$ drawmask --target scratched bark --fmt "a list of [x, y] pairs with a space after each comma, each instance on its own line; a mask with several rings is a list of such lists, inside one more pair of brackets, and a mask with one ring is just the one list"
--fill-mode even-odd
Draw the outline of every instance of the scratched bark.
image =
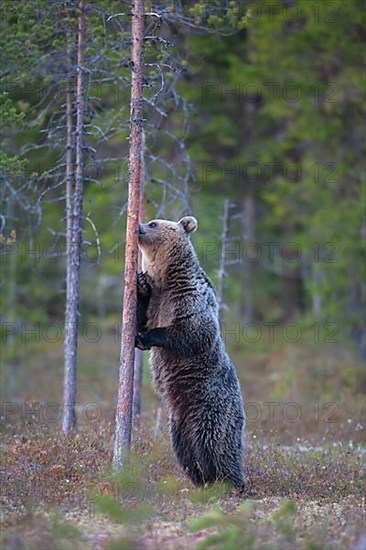
[[113, 468], [118, 470], [127, 463], [131, 440], [134, 369], [134, 345], [136, 325], [136, 305], [137, 301], [136, 290], [136, 275], [138, 264], [138, 230], [140, 198], [142, 155], [143, 107], [142, 101], [143, 87], [144, 26], [144, 0], [134, 0], [132, 11], [132, 59], [131, 68], [132, 72], [131, 89], [130, 122], [129, 182], [126, 238], [122, 327], [119, 373], [119, 388], [117, 400]]

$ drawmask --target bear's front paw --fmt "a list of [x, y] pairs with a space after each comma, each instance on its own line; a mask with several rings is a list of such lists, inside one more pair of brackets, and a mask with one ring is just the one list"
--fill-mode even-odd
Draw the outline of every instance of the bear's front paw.
[[144, 337], [139, 334], [136, 334], [135, 337], [135, 347], [136, 347], [141, 350], [150, 350], [150, 348], [146, 343]]
[[137, 274], [137, 290], [139, 295], [145, 297], [147, 297], [151, 295], [151, 286], [149, 282], [150, 276], [146, 273], [148, 272], [141, 272]]

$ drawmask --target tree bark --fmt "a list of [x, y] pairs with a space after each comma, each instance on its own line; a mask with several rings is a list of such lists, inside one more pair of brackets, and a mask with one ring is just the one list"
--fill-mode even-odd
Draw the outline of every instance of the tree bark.
[[83, 0], [79, 0], [78, 7], [80, 11], [78, 23], [77, 68], [76, 91], [76, 148], [75, 187], [72, 193], [73, 176], [72, 169], [72, 145], [73, 141], [72, 134], [73, 127], [72, 114], [72, 93], [70, 88], [71, 78], [69, 74], [66, 98], [66, 138], [67, 142], [66, 161], [66, 207], [67, 263], [66, 286], [65, 337], [64, 351], [65, 355], [64, 370], [64, 394], [62, 427], [65, 434], [69, 433], [75, 424], [76, 385], [77, 371], [77, 354], [80, 294], [80, 274], [82, 231], [82, 219], [84, 168], [84, 78], [85, 28], [84, 5]]
[[[254, 271], [255, 267], [251, 261], [245, 261], [243, 265], [244, 285], [242, 312], [244, 324], [252, 323], [254, 314], [253, 289], [253, 285]], [[243, 228], [244, 238], [247, 243], [255, 243], [255, 202], [253, 194], [248, 194], [244, 200], [244, 207]]]
[[225, 286], [224, 281], [225, 275], [226, 253], [226, 246], [228, 229], [229, 211], [229, 201], [227, 198], [224, 202], [223, 216], [222, 221], [221, 251], [220, 263], [218, 273], [218, 290], [217, 294], [220, 325], [223, 319], [223, 314], [224, 304], [223, 299]]
[[[142, 404], [142, 395], [143, 373], [143, 351], [135, 347], [134, 377], [133, 404], [133, 421], [138, 421], [141, 414]], [[140, 193], [139, 216], [140, 221], [145, 218], [144, 191], [145, 173], [145, 135], [143, 130], [142, 137], [142, 152], [141, 163], [140, 186]], [[138, 271], [141, 271], [142, 267], [142, 263], [141, 252], [138, 253]]]
[[312, 312], [315, 318], [318, 319], [322, 316], [322, 307], [321, 294], [320, 289], [322, 281], [322, 275], [319, 264], [315, 264], [313, 261], [312, 266], [313, 289], [312, 296]]
[[137, 296], [136, 291], [137, 280], [136, 275], [138, 264], [138, 224], [139, 220], [142, 150], [143, 108], [143, 66], [144, 44], [144, 0], [135, 0], [133, 5], [132, 24], [132, 61], [131, 66], [132, 72], [130, 118], [131, 135], [130, 140], [128, 202], [125, 259], [122, 333], [119, 372], [119, 387], [116, 411], [116, 420], [113, 465], [113, 469], [119, 469], [125, 465], [128, 459], [131, 442], [134, 365]]

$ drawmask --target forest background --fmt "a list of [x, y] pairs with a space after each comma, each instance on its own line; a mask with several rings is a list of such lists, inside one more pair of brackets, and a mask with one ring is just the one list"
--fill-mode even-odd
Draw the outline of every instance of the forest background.
[[[365, 220], [364, 215], [364, 109], [363, 34], [365, 14], [360, 0], [321, 2], [280, 2], [147, 2], [145, 105], [145, 220], [159, 217], [176, 220], [187, 213], [196, 216], [200, 226], [193, 239], [201, 263], [217, 287], [223, 257], [225, 261], [222, 332], [238, 372], [248, 407], [249, 429], [247, 437], [291, 445], [303, 439], [314, 444], [360, 444], [364, 423], [364, 362], [366, 355], [364, 261]], [[1, 144], [2, 400], [15, 406], [7, 409], [6, 422], [19, 417], [24, 403], [37, 403], [48, 424], [57, 424], [42, 404], [54, 402], [61, 410], [63, 367], [63, 330], [65, 299], [65, 96], [67, 73], [65, 58], [65, 18], [59, 3], [42, 0], [27, 2], [2, 2]], [[93, 426], [113, 420], [117, 386], [128, 165], [130, 54], [129, 3], [110, 1], [86, 4], [86, 62], [87, 87], [85, 151], [86, 158], [78, 372], [78, 403], [81, 423]], [[145, 356], [142, 415], [151, 433], [156, 427], [156, 402]], [[229, 211], [227, 234], [223, 240], [223, 214], [226, 200]], [[85, 405], [92, 403], [90, 415], [85, 415]]]

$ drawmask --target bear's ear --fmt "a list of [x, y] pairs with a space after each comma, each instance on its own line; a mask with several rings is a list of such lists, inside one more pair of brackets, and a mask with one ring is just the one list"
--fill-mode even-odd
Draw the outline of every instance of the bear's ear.
[[197, 220], [194, 217], [190, 216], [186, 216], [177, 222], [182, 225], [186, 233], [190, 233], [196, 231], [198, 224]]

